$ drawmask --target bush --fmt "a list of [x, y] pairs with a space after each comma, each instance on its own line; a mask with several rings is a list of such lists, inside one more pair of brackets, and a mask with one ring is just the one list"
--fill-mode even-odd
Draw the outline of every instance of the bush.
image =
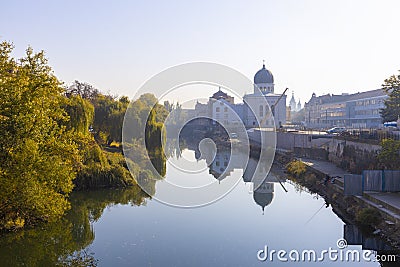
[[298, 177], [306, 172], [306, 166], [303, 162], [296, 160], [294, 160], [287, 164], [286, 167], [287, 172], [297, 177]]
[[374, 225], [378, 223], [380, 219], [380, 215], [378, 211], [376, 209], [372, 208], [364, 208], [362, 209], [356, 213], [356, 221], [361, 224], [364, 225]]
[[317, 178], [315, 174], [313, 173], [309, 173], [311, 174], [307, 174], [304, 179], [307, 185], [308, 184], [312, 185], [316, 184]]
[[116, 152], [108, 152], [101, 150], [97, 144], [95, 144], [85, 152], [85, 164], [78, 173], [76, 179], [74, 180], [75, 190], [85, 190], [99, 188], [126, 187], [135, 184], [135, 181], [127, 168], [123, 154]]

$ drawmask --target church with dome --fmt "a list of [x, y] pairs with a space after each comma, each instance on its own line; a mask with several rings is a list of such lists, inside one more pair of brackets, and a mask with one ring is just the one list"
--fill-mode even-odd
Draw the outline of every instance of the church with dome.
[[[234, 97], [230, 96], [220, 89], [210, 97], [207, 104], [202, 104], [198, 102], [195, 107], [194, 113], [195, 117], [208, 116], [212, 118], [216, 121], [222, 121], [224, 125], [234, 127], [242, 123], [246, 128], [267, 127], [274, 127], [279, 128], [286, 123], [286, 95], [281, 95], [281, 93], [275, 93], [274, 77], [271, 71], [266, 68], [264, 63], [261, 69], [257, 71], [254, 77], [254, 87], [253, 92], [243, 95], [243, 103], [234, 103]], [[273, 118], [269, 115], [272, 110]]]
[[[286, 123], [286, 95], [283, 95], [278, 103], [278, 99], [282, 96], [278, 93], [275, 93], [274, 82], [274, 77], [270, 70], [266, 69], [265, 64], [263, 64], [262, 68], [258, 71], [256, 73], [254, 77], [254, 92], [250, 94], [246, 94], [243, 98], [244, 102], [253, 107], [257, 109], [252, 112], [248, 109], [244, 109], [243, 120], [247, 128], [256, 127], [270, 127], [274, 125], [273, 119], [264, 119], [268, 111], [268, 107], [264, 107], [265, 100], [269, 103], [269, 108], [273, 109], [273, 111], [275, 122], [275, 127], [279, 127]], [[257, 125], [257, 121], [261, 123], [261, 125]]]

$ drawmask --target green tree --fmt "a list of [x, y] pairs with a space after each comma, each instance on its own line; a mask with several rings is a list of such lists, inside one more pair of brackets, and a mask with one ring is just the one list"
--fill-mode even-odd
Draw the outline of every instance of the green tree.
[[109, 134], [108, 138], [110, 142], [111, 141], [120, 142], [122, 141], [122, 129], [124, 117], [129, 104], [129, 100], [127, 97], [123, 96], [117, 102], [117, 108], [113, 110], [109, 118], [108, 124], [109, 126], [108, 130]]
[[382, 148], [378, 155], [378, 159], [383, 168], [388, 169], [395, 170], [399, 170], [400, 168], [400, 141], [398, 141], [391, 139], [384, 139], [381, 144]]
[[85, 134], [89, 134], [89, 129], [93, 122], [94, 114], [94, 108], [92, 104], [88, 101], [84, 99], [79, 95], [71, 95], [67, 98], [63, 99], [64, 101], [62, 106], [67, 113], [69, 117], [69, 121], [67, 123], [67, 128]]
[[0, 229], [11, 229], [33, 224], [39, 221], [51, 221], [60, 217], [70, 207], [67, 198], [73, 187], [72, 181], [75, 176], [75, 168], [80, 160], [76, 144], [72, 140], [73, 132], [67, 130], [68, 117], [62, 108], [63, 88], [48, 65], [43, 51], [35, 54], [31, 48], [26, 49], [26, 56], [20, 60], [16, 60], [10, 56], [14, 46], [7, 42], [1, 42], [0, 47], [0, 187]]
[[65, 95], [68, 97], [72, 96], [76, 96], [78, 95], [84, 99], [86, 99], [92, 102], [100, 94], [99, 90], [95, 88], [91, 85], [87, 83], [75, 80], [72, 85], [65, 89]]
[[400, 114], [400, 75], [393, 75], [384, 81], [383, 88], [389, 96], [389, 97], [385, 102], [385, 108], [381, 110], [381, 114], [384, 121], [385, 122], [391, 121], [395, 121], [399, 118]]

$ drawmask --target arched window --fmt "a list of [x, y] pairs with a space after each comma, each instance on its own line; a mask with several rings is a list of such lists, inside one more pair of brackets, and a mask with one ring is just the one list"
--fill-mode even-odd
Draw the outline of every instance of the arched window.
[[262, 117], [264, 112], [263, 111], [263, 107], [261, 104], [259, 108], [259, 113], [260, 117]]

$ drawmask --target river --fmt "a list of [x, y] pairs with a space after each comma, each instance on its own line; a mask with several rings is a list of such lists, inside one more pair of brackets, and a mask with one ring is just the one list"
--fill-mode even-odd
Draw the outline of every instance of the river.
[[[229, 172], [218, 180], [215, 171], [205, 170], [197, 174], [196, 178], [215, 182], [216, 186], [227, 183], [229, 179], [240, 182], [226, 196], [211, 204], [195, 208], [179, 208], [170, 206], [148, 197], [137, 186], [121, 190], [111, 189], [86, 192], [74, 192], [71, 196], [72, 209], [61, 221], [45, 225], [37, 228], [4, 235], [0, 238], [0, 266], [52, 266], [59, 264], [74, 266], [81, 264], [103, 266], [293, 266], [321, 266], [319, 259], [323, 250], [337, 250], [338, 259], [330, 259], [328, 254], [323, 254], [325, 264], [332, 266], [380, 266], [379, 262], [367, 262], [362, 258], [365, 253], [373, 253], [369, 257], [372, 261], [376, 252], [388, 249], [387, 245], [380, 240], [363, 236], [357, 227], [345, 224], [319, 196], [311, 193], [295, 183], [280, 177], [282, 184], [277, 181], [278, 174], [270, 173], [265, 184], [263, 191], [253, 192], [253, 185], [246, 181], [243, 169], [231, 166]], [[349, 250], [353, 250], [361, 256], [360, 261], [352, 261], [340, 260], [340, 253], [344, 254]], [[184, 178], [176, 176], [178, 172], [168, 163], [165, 181], [178, 181]], [[191, 150], [184, 150], [184, 158], [192, 159], [192, 164], [205, 165], [205, 160], [196, 160], [195, 152]], [[302, 253], [306, 250], [316, 251], [316, 261], [302, 261]], [[346, 236], [348, 247], [338, 249], [337, 242]], [[270, 258], [271, 250], [282, 250], [287, 253], [280, 260], [275, 252]], [[290, 251], [297, 251], [300, 256], [296, 260], [296, 252]], [[176, 163], [182, 159], [175, 158]], [[157, 184], [156, 191], [161, 190]], [[268, 247], [267, 258], [265, 252]]]

